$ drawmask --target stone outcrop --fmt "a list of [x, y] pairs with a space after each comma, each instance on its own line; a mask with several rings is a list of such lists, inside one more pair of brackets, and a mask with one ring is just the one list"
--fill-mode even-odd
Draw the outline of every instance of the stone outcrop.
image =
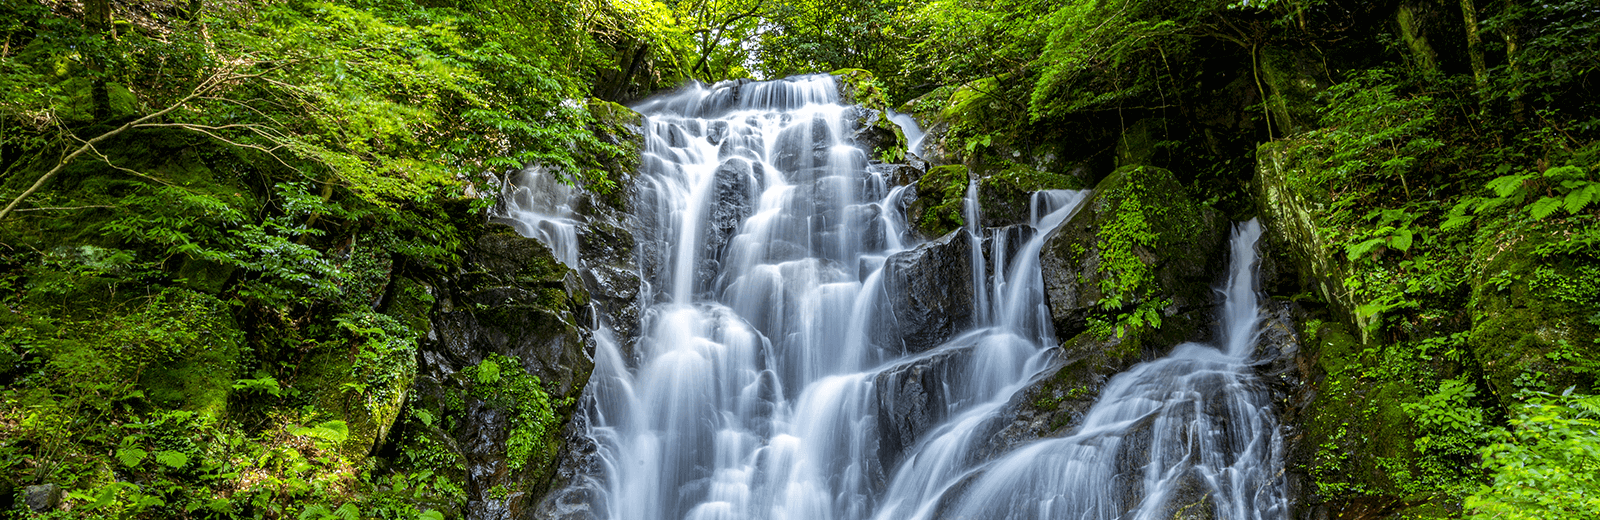
[[974, 310], [971, 262], [971, 238], [964, 228], [958, 230], [939, 239], [891, 256], [886, 260], [883, 282], [895, 323], [894, 332], [907, 352], [922, 352], [936, 346], [974, 324]]
[[[441, 282], [434, 318], [433, 339], [422, 346], [422, 369], [415, 388], [419, 394], [417, 406], [444, 420], [435, 425], [421, 425], [421, 434], [447, 438], [464, 472], [468, 518], [515, 518], [550, 486], [561, 445], [560, 428], [570, 418], [594, 363], [586, 328], [588, 294], [577, 272], [557, 262], [547, 246], [538, 240], [517, 235], [509, 226], [490, 224], [467, 250], [461, 270]], [[488, 361], [516, 360], [520, 366], [495, 366], [503, 379], [523, 375], [537, 379], [553, 416], [543, 424], [528, 424], [516, 402], [528, 396], [507, 396], [507, 389], [469, 374]], [[508, 446], [514, 437], [539, 433], [526, 460], [511, 459]]]
[[1214, 211], [1195, 203], [1168, 170], [1145, 166], [1118, 169], [1102, 181], [1080, 211], [1054, 231], [1041, 250], [1041, 268], [1052, 319], [1059, 339], [1065, 343], [1090, 327], [1092, 320], [1109, 324], [1142, 305], [1159, 305], [1159, 313], [1168, 317], [1200, 309], [1209, 309], [1216, 301], [1211, 287], [1225, 270], [1226, 222]]
[[880, 467], [892, 469], [896, 467], [907, 449], [913, 446], [927, 430], [944, 422], [948, 417], [945, 387], [970, 364], [973, 346], [963, 345], [946, 349], [926, 357], [918, 358], [881, 372], [874, 378], [877, 426], [879, 437], [878, 455]]

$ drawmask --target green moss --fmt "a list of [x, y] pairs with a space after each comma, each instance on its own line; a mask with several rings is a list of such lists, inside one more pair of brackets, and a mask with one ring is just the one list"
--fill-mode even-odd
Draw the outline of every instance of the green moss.
[[967, 167], [956, 165], [948, 165], [930, 169], [918, 182], [918, 199], [913, 203], [909, 213], [915, 217], [914, 227], [916, 231], [929, 238], [942, 236], [954, 231], [965, 224], [962, 214], [965, 194], [969, 181]]
[[555, 403], [539, 378], [527, 373], [518, 358], [491, 353], [480, 364], [463, 370], [460, 376], [469, 387], [472, 395], [495, 407], [509, 412], [510, 433], [506, 441], [507, 468], [515, 472], [529, 467], [538, 476], [534, 482], [543, 481], [553, 468], [560, 447], [559, 430], [562, 420], [556, 413], [557, 407], [570, 406], [567, 402]]
[[1100, 305], [1104, 310], [1117, 309], [1129, 302], [1152, 297], [1162, 291], [1155, 277], [1153, 258], [1146, 258], [1153, 251], [1165, 251], [1198, 233], [1200, 222], [1194, 216], [1200, 212], [1195, 204], [1182, 195], [1185, 191], [1168, 171], [1148, 166], [1134, 166], [1118, 170], [1101, 183], [1095, 204], [1109, 206], [1110, 218], [1104, 219], [1096, 234], [1096, 245], [1100, 252], [1099, 281], [1102, 298]]
[[1492, 390], [1503, 406], [1514, 407], [1516, 394], [1523, 389], [1557, 392], [1574, 385], [1586, 393], [1594, 388], [1600, 365], [1591, 360], [1600, 359], [1600, 323], [1600, 277], [1600, 263], [1584, 252], [1566, 253], [1572, 238], [1582, 234], [1589, 225], [1579, 221], [1528, 222], [1513, 220], [1486, 227], [1474, 255], [1474, 262], [1482, 268], [1473, 280], [1471, 305], [1473, 325], [1468, 342]]

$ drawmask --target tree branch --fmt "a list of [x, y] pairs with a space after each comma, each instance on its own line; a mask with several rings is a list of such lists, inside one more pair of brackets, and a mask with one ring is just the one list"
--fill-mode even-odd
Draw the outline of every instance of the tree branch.
[[157, 112], [145, 116], [83, 142], [83, 144], [60, 160], [53, 168], [39, 178], [26, 190], [0, 211], [0, 220], [5, 219], [26, 198], [40, 189], [45, 183], [56, 175], [79, 156], [94, 150], [94, 145], [122, 133], [127, 130], [163, 116], [185, 106], [191, 101], [203, 95], [212, 89], [237, 77], [229, 71], [220, 71], [203, 81], [187, 96], [173, 104]]

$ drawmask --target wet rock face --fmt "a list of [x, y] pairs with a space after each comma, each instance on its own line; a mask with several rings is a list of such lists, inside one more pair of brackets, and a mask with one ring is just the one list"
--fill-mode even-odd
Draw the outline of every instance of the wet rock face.
[[972, 346], [951, 349], [880, 372], [874, 380], [879, 438], [879, 461], [882, 468], [895, 468], [903, 455], [926, 431], [948, 419], [948, 405], [944, 389], [971, 362]]
[[1211, 286], [1217, 282], [1217, 273], [1225, 272], [1226, 223], [1216, 212], [1195, 203], [1168, 170], [1138, 165], [1118, 170], [1101, 182], [1082, 210], [1054, 231], [1041, 250], [1041, 268], [1052, 319], [1059, 339], [1064, 342], [1087, 329], [1090, 317], [1111, 321], [1141, 304], [1157, 300], [1167, 301], [1161, 310], [1164, 317], [1210, 307], [1216, 302]]
[[855, 111], [855, 128], [849, 139], [857, 146], [867, 151], [872, 158], [890, 161], [899, 161], [907, 156], [906, 148], [907, 144], [897, 125], [889, 119], [884, 111], [858, 106], [851, 109]]
[[518, 423], [515, 412], [486, 399], [461, 372], [479, 365], [492, 354], [518, 359], [522, 366], [501, 368], [505, 371], [521, 371], [540, 379], [549, 396], [558, 425], [567, 422], [593, 368], [592, 347], [586, 330], [577, 325], [587, 319], [589, 296], [578, 273], [557, 262], [547, 246], [538, 240], [518, 235], [508, 226], [490, 224], [466, 252], [461, 272], [442, 281], [439, 301], [434, 313], [432, 339], [423, 344], [421, 370], [415, 388], [422, 406], [440, 411], [450, 428], [440, 430], [464, 466], [468, 519], [517, 518], [551, 487], [557, 461], [554, 452], [536, 452], [526, 461], [509, 461], [507, 443], [514, 430], [529, 426]]
[[709, 216], [707, 229], [702, 230], [701, 250], [696, 275], [696, 292], [704, 293], [715, 290], [716, 276], [725, 257], [728, 244], [739, 232], [739, 225], [754, 212], [758, 190], [757, 180], [763, 173], [761, 165], [736, 156], [727, 160], [714, 172], [712, 194], [708, 201]]
[[562, 453], [554, 477], [557, 482], [564, 483], [562, 487], [554, 488], [534, 507], [533, 518], [563, 520], [596, 520], [609, 518], [604, 501], [605, 484], [599, 477], [605, 471], [598, 455], [599, 443], [586, 434], [588, 419], [586, 415], [581, 413], [575, 415], [562, 431]]
[[886, 260], [883, 282], [902, 345], [907, 352], [923, 352], [935, 346], [972, 326], [974, 313], [971, 261], [971, 241], [965, 228], [908, 251], [895, 254]]
[[778, 135], [771, 164], [785, 174], [790, 182], [805, 180], [795, 174], [827, 166], [832, 146], [837, 142], [826, 119], [819, 115], [808, 122], [795, 125], [784, 130]]

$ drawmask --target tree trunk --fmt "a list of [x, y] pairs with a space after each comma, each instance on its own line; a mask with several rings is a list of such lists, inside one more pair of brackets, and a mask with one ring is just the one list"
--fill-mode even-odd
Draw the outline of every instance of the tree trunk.
[[612, 93], [611, 99], [618, 102], [622, 101], [629, 88], [631, 79], [638, 69], [643, 63], [649, 54], [650, 48], [648, 43], [641, 43], [633, 56], [627, 69], [623, 72]]
[[1424, 23], [1425, 9], [1414, 1], [1407, 1], [1400, 4], [1395, 14], [1402, 38], [1410, 52], [1418, 68], [1426, 73], [1438, 72], [1437, 54], [1429, 43]]
[[[110, 101], [102, 50], [89, 58], [89, 67], [94, 76], [91, 89], [92, 117], [99, 122], [110, 118]], [[109, 0], [84, 0], [84, 23], [89, 32], [100, 35], [108, 40], [112, 37], [111, 10]]]
[[1486, 98], [1486, 91], [1487, 73], [1478, 24], [1476, 11], [1473, 0], [1460, 0], [1467, 41], [1468, 53], [1480, 102]]
[[[1501, 34], [1506, 44], [1506, 63], [1510, 73], [1510, 79], [1515, 83], [1520, 74], [1518, 39], [1519, 24], [1514, 22], [1508, 22], [1503, 26]], [[1520, 87], [1514, 87], [1509, 94], [1511, 100], [1513, 119], [1518, 123], [1523, 123], [1526, 119], [1525, 113], [1526, 109], [1520, 95]], [[1509, 20], [1516, 20], [1511, 16], [1516, 8], [1514, 0], [1504, 0], [1504, 15]]]

